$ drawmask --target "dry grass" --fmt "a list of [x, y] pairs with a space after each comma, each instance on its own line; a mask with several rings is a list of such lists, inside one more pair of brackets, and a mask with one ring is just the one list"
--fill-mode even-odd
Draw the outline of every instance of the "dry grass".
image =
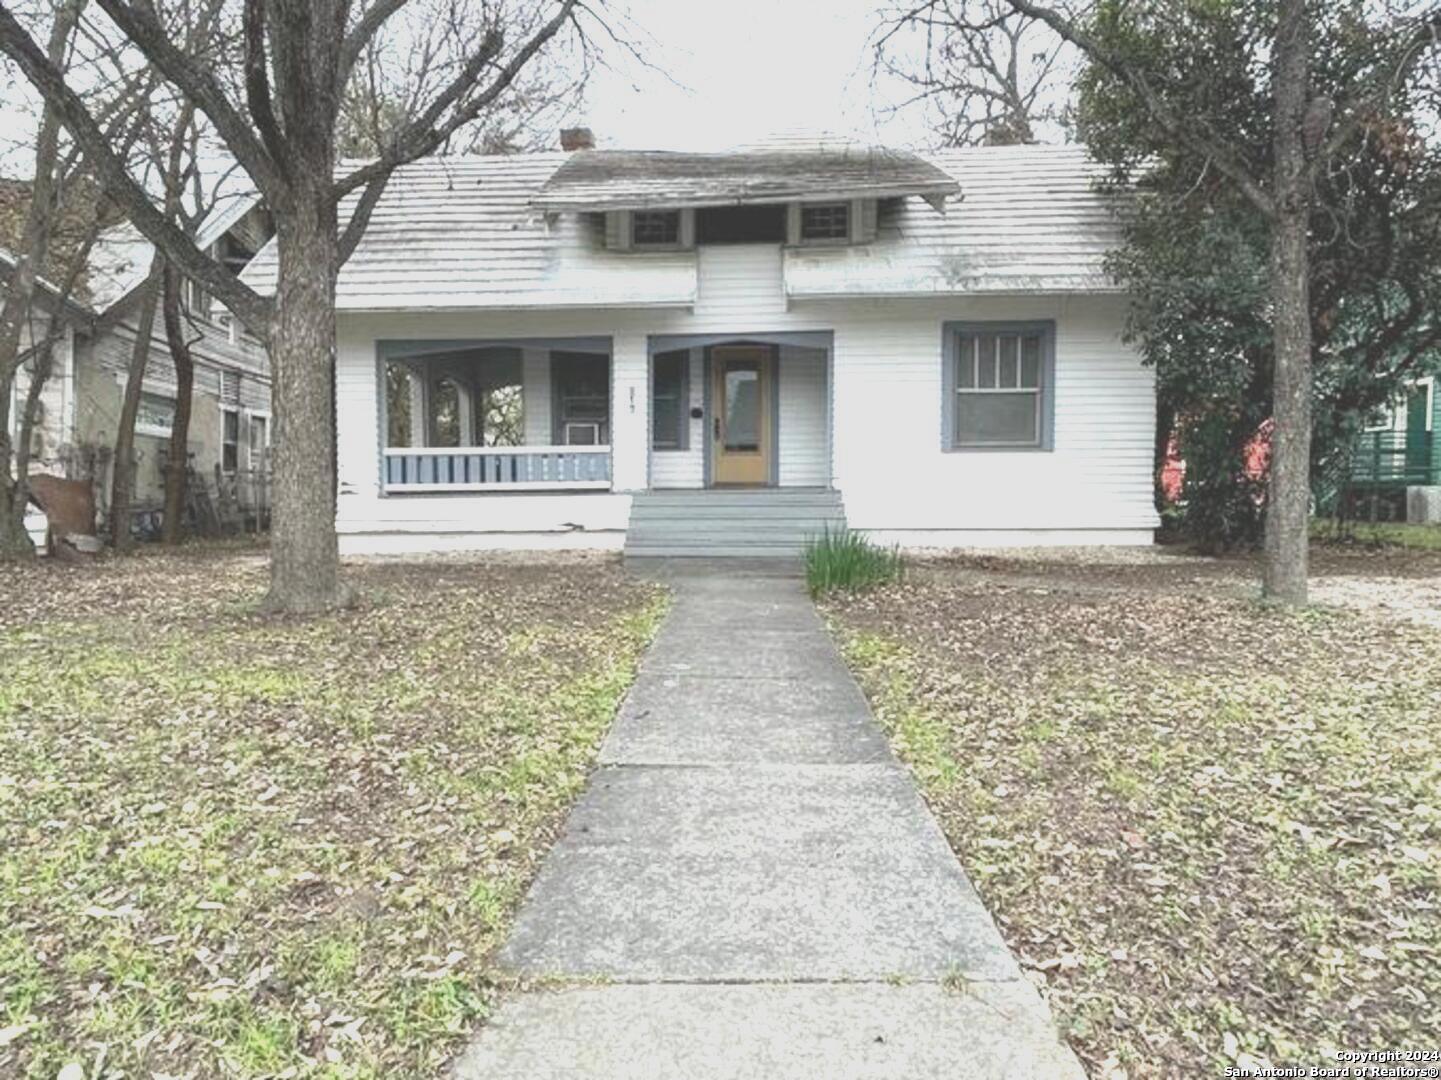
[[[1282, 612], [1210, 588], [1160, 581], [1136, 583], [1136, 567], [1046, 571], [1030, 561], [1025, 568], [926, 578], [829, 603], [828, 616], [864, 686], [1012, 947], [1046, 989], [1069, 1038], [1095, 1077], [1167, 1078], [1220, 1075], [1227, 1064], [1325, 1065], [1331, 1049], [1429, 1048], [1441, 1023], [1441, 634], [1411, 622], [1341, 611]], [[1165, 571], [1194, 580], [1197, 567]]]
[[196, 550], [179, 556], [151, 555], [76, 568], [47, 564], [5, 574], [0, 589], [0, 1075], [51, 1079], [69, 1062], [91, 1077], [432, 1077], [487, 1008], [494, 987], [486, 961], [583, 778], [664, 604], [658, 591], [625, 581], [615, 563], [367, 565], [352, 572], [367, 601], [359, 610], [313, 620], [270, 620], [254, 614], [265, 583], [264, 561], [253, 552]]

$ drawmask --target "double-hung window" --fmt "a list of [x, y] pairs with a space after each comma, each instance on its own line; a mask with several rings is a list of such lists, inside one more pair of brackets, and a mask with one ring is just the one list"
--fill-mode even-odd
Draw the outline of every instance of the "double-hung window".
[[221, 459], [222, 471], [227, 474], [234, 474], [239, 468], [240, 419], [239, 410], [227, 407], [222, 409], [222, 450]]
[[688, 371], [690, 355], [687, 349], [655, 354], [652, 383], [652, 447], [656, 450], [683, 450], [687, 448], [689, 423], [688, 408]]
[[1004, 324], [968, 323], [946, 325], [944, 441], [947, 449], [1050, 449], [1052, 441], [1054, 325], [1049, 323]]

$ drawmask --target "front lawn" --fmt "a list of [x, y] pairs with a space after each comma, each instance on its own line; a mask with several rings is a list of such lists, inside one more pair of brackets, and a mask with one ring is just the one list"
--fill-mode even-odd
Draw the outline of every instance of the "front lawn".
[[1357, 611], [1276, 611], [1188, 579], [1188, 587], [1133, 587], [1134, 569], [1119, 565], [1074, 582], [1033, 570], [1024, 578], [993, 573], [915, 575], [908, 583], [828, 602], [827, 616], [899, 751], [914, 770], [959, 856], [1025, 967], [1044, 985], [1059, 1021], [1094, 1078], [1222, 1076], [1226, 1064], [1335, 1065], [1334, 1049], [1434, 1048], [1441, 1011], [1441, 631]]
[[494, 987], [486, 963], [587, 769], [665, 604], [658, 590], [628, 582], [613, 561], [376, 564], [352, 570], [364, 606], [329, 618], [281, 621], [255, 614], [267, 573], [259, 555], [198, 551], [70, 567], [48, 564], [6, 571], [0, 582], [0, 1075], [52, 1079], [71, 1062], [88, 1077], [433, 1077], [485, 1012]]
[[1441, 526], [1387, 522], [1350, 521], [1343, 524], [1329, 519], [1312, 519], [1311, 536], [1320, 541], [1342, 544], [1356, 544], [1373, 547], [1396, 547], [1410, 550], [1441, 552]]

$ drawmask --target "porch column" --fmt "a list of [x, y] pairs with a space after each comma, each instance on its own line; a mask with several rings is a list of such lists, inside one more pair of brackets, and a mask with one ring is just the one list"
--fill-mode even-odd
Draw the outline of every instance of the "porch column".
[[410, 447], [423, 447], [427, 445], [427, 435], [429, 422], [426, 386], [426, 380], [420, 371], [413, 367], [408, 367], [407, 376], [409, 395], [410, 421]]
[[475, 402], [476, 394], [474, 384], [467, 380], [453, 379], [457, 394], [457, 420], [459, 445], [464, 446], [475, 445]]
[[527, 347], [522, 349], [522, 410], [524, 441], [526, 445], [550, 445], [554, 442], [551, 417], [552, 393], [549, 349]]
[[613, 340], [612, 375], [612, 448], [613, 488], [620, 491], [644, 490], [648, 485], [648, 453], [649, 423], [647, 338], [643, 335], [616, 335]]

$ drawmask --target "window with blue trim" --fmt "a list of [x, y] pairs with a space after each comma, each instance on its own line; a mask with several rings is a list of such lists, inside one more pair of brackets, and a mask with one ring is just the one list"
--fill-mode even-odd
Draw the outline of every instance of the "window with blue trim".
[[991, 448], [1040, 449], [1048, 447], [1049, 402], [1051, 371], [1051, 332], [1048, 327], [971, 324], [954, 331], [946, 382], [949, 391], [947, 433], [951, 449]]

